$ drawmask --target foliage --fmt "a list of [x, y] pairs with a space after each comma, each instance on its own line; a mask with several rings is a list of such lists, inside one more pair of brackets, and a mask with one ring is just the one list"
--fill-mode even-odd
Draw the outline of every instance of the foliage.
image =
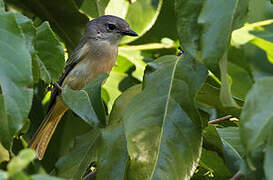
[[[194, 0], [102, 0], [98, 1], [76, 0], [43, 1], [39, 0], [0, 0], [0, 179], [42, 179], [46, 180], [69, 179], [81, 179], [91, 174], [91, 179], [223, 179], [237, 178], [242, 175], [244, 179], [273, 179], [272, 165], [273, 159], [272, 107], [273, 71], [273, 8], [270, 0]], [[35, 160], [35, 152], [27, 147], [32, 136], [45, 116], [50, 95], [47, 90], [57, 81], [63, 72], [66, 57], [75, 48], [81, 37], [88, 19], [92, 19], [105, 14], [116, 15], [125, 19], [140, 36], [124, 38], [121, 43], [116, 64], [109, 75], [101, 74], [79, 91], [74, 91], [65, 86], [62, 92], [62, 98], [71, 110], [67, 112], [59, 124], [42, 161]], [[184, 55], [176, 56], [180, 45], [184, 51]]]

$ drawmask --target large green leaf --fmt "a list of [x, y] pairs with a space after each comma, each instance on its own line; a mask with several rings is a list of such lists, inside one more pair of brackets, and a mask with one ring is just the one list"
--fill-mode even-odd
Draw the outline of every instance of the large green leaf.
[[140, 92], [141, 88], [140, 86], [135, 86], [125, 91], [119, 98], [118, 98], [113, 107], [110, 117], [110, 125], [104, 129], [90, 129], [89, 132], [76, 139], [76, 143], [73, 149], [70, 153], [63, 157], [58, 161], [56, 165], [58, 169], [58, 174], [62, 177], [72, 177], [78, 179], [82, 176], [92, 161], [96, 161], [97, 174], [96, 179], [121, 179], [124, 175], [128, 155], [126, 147], [126, 139], [124, 134], [122, 116], [125, 107], [136, 94]]
[[241, 144], [240, 138], [239, 129], [238, 127], [228, 127], [224, 128], [218, 128], [217, 130], [220, 136], [223, 143], [224, 155], [226, 163], [230, 170], [235, 174], [240, 168], [241, 162], [242, 162], [242, 158], [244, 154], [243, 152], [243, 148]]
[[0, 17], [0, 53], [1, 51], [0, 60], [0, 83], [2, 91], [0, 98], [0, 106], [1, 111], [0, 124], [0, 140], [5, 148], [9, 149], [13, 136], [21, 129], [30, 109], [32, 101], [32, 95], [33, 93], [31, 88], [32, 82], [31, 59], [26, 43], [21, 30], [18, 25], [14, 14], [9, 13], [5, 14], [1, 14]]
[[200, 42], [200, 37], [201, 27], [198, 23], [198, 18], [202, 8], [204, 1], [200, 0], [194, 0], [196, 1], [188, 0], [176, 0], [175, 4], [176, 6], [175, 8], [177, 16], [177, 29], [180, 42], [181, 45], [184, 50], [189, 53], [194, 57], [197, 58], [198, 56], [198, 52], [200, 49], [199, 40]]
[[63, 157], [58, 160], [56, 164], [57, 170], [57, 175], [61, 177], [74, 179], [78, 179], [82, 177], [90, 164], [93, 158], [91, 153], [94, 153], [94, 147], [97, 140], [101, 136], [101, 132], [97, 129], [92, 129], [87, 133], [77, 138], [73, 149], [70, 153]]
[[64, 51], [60, 43], [56, 38], [55, 34], [54, 33], [51, 29], [48, 23], [49, 22], [46, 22], [42, 24], [37, 28], [37, 33], [35, 41], [35, 49], [37, 52], [39, 57], [33, 57], [39, 62], [41, 74], [41, 79], [48, 83], [51, 82], [55, 82], [58, 80], [62, 73], [64, 68], [65, 63], [64, 56]]
[[101, 100], [100, 89], [102, 83], [105, 79], [107, 75], [102, 75], [97, 77], [87, 84], [85, 88], [79, 91], [75, 90], [75, 91], [70, 89], [67, 87], [65, 87], [63, 93], [62, 91], [62, 96], [65, 103], [88, 124], [94, 127], [94, 126], [97, 127], [102, 125], [105, 126], [106, 122], [104, 108]]
[[222, 179], [226, 179], [231, 176], [231, 174], [229, 170], [226, 166], [224, 161], [217, 153], [213, 151], [209, 151], [205, 149], [202, 150], [202, 155], [200, 161], [200, 165], [205, 168], [213, 172], [214, 176], [217, 178]]
[[44, 1], [42, 0], [27, 0], [23, 1], [11, 0], [6, 0], [7, 4], [11, 4], [14, 7], [19, 9], [26, 15], [35, 16], [39, 17], [43, 21], [48, 20], [52, 26], [54, 30], [64, 41], [66, 46], [70, 53], [74, 49], [79, 42], [86, 25], [88, 21], [87, 17], [79, 12], [74, 1], [75, 0], [57, 0], [59, 1], [51, 0]]
[[163, 0], [137, 0], [130, 4], [128, 0], [111, 0], [95, 1], [83, 0], [80, 6], [81, 10], [91, 18], [95, 18], [102, 15], [109, 14], [118, 16], [125, 19], [133, 30], [137, 32], [139, 36], [137, 37], [125, 37], [121, 43], [127, 43], [132, 41], [141, 36], [145, 33], [152, 27], [156, 20], [160, 11], [162, 4]]
[[34, 44], [36, 33], [36, 29], [34, 26], [32, 21], [28, 18], [22, 15], [23, 14], [16, 13], [15, 15], [17, 22], [20, 26], [24, 35], [28, 49], [31, 55], [32, 59], [32, 68], [33, 78], [34, 82], [37, 82], [39, 80], [40, 76], [39, 62], [37, 61], [38, 57], [37, 58], [37, 53], [34, 48]]
[[[250, 160], [250, 153], [260, 146], [266, 143], [266, 140], [269, 148], [266, 152], [266, 156], [269, 157], [272, 152], [270, 149], [270, 143], [271, 145], [270, 139], [272, 135], [271, 131], [273, 123], [273, 113], [272, 115], [273, 97], [272, 91], [273, 85], [273, 78], [272, 77], [268, 78], [264, 78], [256, 81], [252, 88], [248, 94], [245, 102], [241, 116], [240, 123], [240, 130], [241, 140], [246, 152], [248, 156], [248, 160]], [[248, 161], [248, 165], [252, 166], [252, 162]]]
[[234, 14], [236, 10], [239, 0], [231, 0], [227, 1], [223, 0], [209, 0], [205, 2], [205, 3], [201, 13], [198, 19], [198, 21], [203, 27], [201, 38], [201, 57], [205, 64], [213, 70], [217, 69], [218, 63], [226, 51], [229, 46], [232, 28]]
[[129, 165], [125, 176], [130, 179], [187, 179], [192, 175], [200, 157], [202, 140], [201, 133], [201, 124], [199, 114], [195, 106], [194, 100], [196, 95], [207, 76], [207, 69], [199, 63], [194, 66], [192, 59], [188, 58], [182, 59], [175, 56], [164, 56], [156, 60], [151, 64], [149, 69], [154, 69], [154, 71], [146, 76], [144, 88], [142, 92], [134, 97], [124, 112], [125, 130], [128, 151], [130, 156]]

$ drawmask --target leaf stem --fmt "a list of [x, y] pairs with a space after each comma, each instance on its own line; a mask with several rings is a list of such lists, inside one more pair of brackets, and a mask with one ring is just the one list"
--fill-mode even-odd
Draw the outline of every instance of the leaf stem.
[[226, 120], [230, 120], [228, 119], [232, 118], [232, 115], [228, 115], [214, 120], [212, 120], [207, 123], [212, 124], [218, 124], [216, 123]]
[[239, 180], [243, 178], [245, 176], [239, 171], [229, 180]]

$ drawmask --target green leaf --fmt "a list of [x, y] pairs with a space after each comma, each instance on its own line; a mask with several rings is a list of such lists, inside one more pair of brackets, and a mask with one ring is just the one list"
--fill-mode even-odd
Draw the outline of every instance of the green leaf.
[[36, 33], [36, 29], [34, 26], [32, 21], [28, 18], [18, 13], [15, 14], [15, 15], [17, 22], [20, 26], [23, 32], [26, 42], [27, 46], [32, 58], [32, 67], [33, 79], [34, 83], [37, 83], [40, 77], [40, 64], [39, 59], [37, 55], [37, 53], [34, 48], [34, 44]]
[[238, 106], [235, 100], [233, 99], [231, 91], [231, 82], [229, 81], [228, 68], [227, 59], [227, 55], [226, 52], [220, 61], [219, 64], [221, 72], [221, 77], [222, 85], [220, 91], [220, 100], [224, 107], [234, 107], [238, 108]]
[[145, 33], [152, 27], [156, 20], [159, 14], [163, 1], [164, 0], [137, 0], [129, 6], [125, 19], [133, 30], [137, 32], [139, 36], [137, 37], [126, 37], [120, 42], [123, 43], [128, 43], [143, 35]]
[[266, 148], [265, 158], [264, 163], [264, 167], [265, 175], [267, 179], [273, 179], [273, 172], [272, 168], [273, 156], [273, 134], [271, 130], [269, 133], [269, 135], [268, 140]]
[[161, 178], [176, 179], [184, 179], [190, 177], [193, 173], [198, 161], [200, 157], [202, 140], [201, 133], [200, 117], [195, 105], [194, 100], [196, 95], [207, 76], [207, 69], [199, 63], [193, 66], [193, 61], [189, 58], [182, 59], [175, 56], [163, 56], [150, 64], [150, 68], [155, 70], [146, 76], [144, 88], [142, 92], [134, 97], [127, 107], [124, 113], [125, 131], [130, 159], [126, 175], [130, 179], [157, 179]]
[[2, 145], [0, 141], [0, 164], [4, 161], [8, 161], [9, 159], [9, 153]]
[[64, 88], [62, 92], [62, 97], [65, 103], [78, 115], [87, 123], [92, 127], [97, 127], [100, 125], [100, 121], [95, 111], [95, 107], [97, 108], [97, 112], [100, 116], [101, 118], [101, 122], [104, 126], [106, 124], [104, 109], [100, 96], [100, 87], [102, 83], [106, 77], [106, 75], [102, 75], [97, 77], [87, 84], [85, 88], [81, 90], [74, 90], [70, 89], [67, 87]]
[[109, 123], [110, 125], [114, 123], [118, 123], [122, 121], [122, 116], [124, 112], [124, 110], [127, 106], [128, 104], [134, 96], [141, 92], [142, 87], [140, 86], [142, 85], [135, 85], [128, 89], [123, 93], [122, 94], [115, 102], [109, 118]]
[[238, 127], [228, 127], [224, 128], [218, 128], [217, 130], [220, 136], [223, 143], [224, 155], [226, 163], [229, 168], [234, 175], [240, 168], [242, 162], [242, 158], [244, 154], [244, 150], [241, 144], [240, 136]]
[[69, 52], [71, 52], [77, 45], [81, 38], [88, 20], [86, 16], [79, 12], [77, 8], [74, 0], [60, 0], [56, 1], [52, 0], [47, 1], [39, 0], [29, 0], [21, 1], [13, 0], [9, 0], [6, 2], [16, 8], [20, 9], [24, 14], [29, 14], [31, 18], [34, 16], [38, 17], [42, 21], [49, 21], [49, 22], [53, 29], [63, 40]]
[[[56, 165], [58, 169], [58, 175], [65, 177], [73, 177], [78, 180], [81, 177], [92, 161], [96, 161], [97, 174], [96, 177], [98, 179], [122, 179], [124, 174], [128, 155], [126, 147], [126, 140], [123, 127], [122, 114], [124, 109], [130, 101], [136, 94], [140, 92], [141, 86], [137, 85], [127, 90], [118, 98], [113, 107], [110, 117], [110, 126], [100, 130], [92, 129], [87, 133], [76, 139], [76, 143], [72, 151], [67, 155], [63, 157], [58, 161]], [[82, 167], [79, 169], [75, 168], [77, 167]], [[89, 141], [92, 140], [92, 143]]]
[[233, 44], [238, 47], [239, 46], [243, 45], [247, 43], [255, 38], [255, 35], [249, 32], [256, 29], [260, 29], [267, 25], [273, 24], [273, 20], [271, 19], [268, 20], [261, 21], [254, 23], [245, 25], [245, 26], [239, 29], [233, 31], [232, 34], [232, 39], [231, 39]]
[[97, 140], [101, 136], [101, 132], [97, 129], [92, 129], [87, 133], [77, 138], [76, 139], [75, 145], [71, 152], [65, 156], [64, 156], [57, 161], [56, 165], [57, 171], [57, 175], [64, 178], [80, 179], [83, 175], [93, 159], [92, 154], [93, 152], [94, 154], [94, 147]]
[[198, 52], [200, 49], [200, 44], [199, 46], [201, 27], [199, 23], [198, 25], [198, 18], [202, 8], [204, 1], [200, 0], [194, 0], [196, 1], [188, 0], [176, 0], [175, 3], [175, 8], [177, 16], [177, 29], [180, 43], [182, 47], [185, 51], [186, 52], [190, 53], [193, 57], [197, 58], [199, 55], [198, 56]]
[[62, 178], [59, 178], [51, 176], [46, 175], [42, 174], [44, 175], [40, 174], [35, 174], [37, 175], [33, 175], [32, 174], [31, 179], [36, 180], [62, 180]]
[[1, 51], [0, 60], [0, 83], [3, 94], [0, 95], [0, 107], [1, 111], [0, 124], [0, 140], [5, 148], [9, 150], [13, 136], [21, 129], [31, 107], [32, 99], [33, 92], [31, 88], [32, 82], [31, 57], [27, 48], [25, 40], [21, 31], [16, 21], [14, 14], [8, 13], [6, 14], [0, 14], [0, 40], [0, 53]]
[[48, 23], [49, 22], [45, 22], [37, 28], [37, 35], [35, 41], [35, 49], [37, 50], [39, 58], [37, 59], [40, 63], [41, 79], [48, 83], [51, 82], [55, 82], [58, 80], [62, 73], [65, 65], [64, 55], [64, 51], [60, 43], [56, 38], [56, 37], [54, 33], [51, 29]]
[[255, 45], [266, 52], [267, 56], [268, 59], [270, 63], [273, 63], [273, 43], [260, 38], [256, 38], [252, 40], [251, 39], [251, 43]]
[[0, 13], [4, 12], [5, 10], [5, 5], [3, 0], [0, 0]]
[[201, 57], [204, 62], [208, 67], [214, 71], [216, 71], [218, 67], [218, 63], [226, 51], [229, 46], [232, 28], [234, 14], [238, 4], [238, 0], [228, 0], [230, 1], [222, 0], [209, 0], [205, 2], [205, 3], [201, 13], [198, 19], [198, 21], [203, 27], [201, 38]]
[[10, 162], [7, 167], [8, 171], [8, 175], [11, 176], [12, 176], [20, 172], [27, 167], [29, 163], [35, 159], [36, 155], [35, 151], [31, 149], [24, 149], [19, 152], [18, 156], [14, 157]]
[[[210, 108], [214, 108], [219, 111], [226, 112], [224, 113], [230, 114], [236, 117], [239, 117], [240, 115], [241, 110], [239, 108], [233, 107], [224, 107], [221, 102], [220, 99], [220, 89], [211, 85], [212, 84], [206, 83], [205, 83], [198, 94], [196, 99], [199, 104], [200, 102], [200, 104]], [[242, 101], [237, 101], [237, 103], [242, 103]]]
[[227, 178], [231, 176], [231, 174], [229, 170], [226, 166], [224, 161], [216, 152], [212, 151], [208, 151], [203, 148], [202, 153], [202, 155], [200, 161], [200, 165], [205, 168], [211, 171], [212, 171], [216, 178]]
[[244, 151], [243, 147], [241, 143], [240, 136], [239, 128], [237, 127], [226, 127], [224, 128], [217, 128], [217, 130], [220, 136], [225, 142], [225, 144], [229, 144], [238, 152], [240, 156], [242, 156], [244, 155]]
[[241, 140], [247, 153], [247, 155], [259, 146], [265, 143], [271, 135], [272, 122], [272, 116], [273, 96], [272, 87], [273, 89], [273, 78], [264, 78], [257, 80], [248, 94], [242, 111], [240, 122], [240, 130]]
[[0, 179], [6, 180], [7, 178], [8, 180], [8, 176], [7, 172], [4, 171], [0, 169]]
[[97, 170], [96, 179], [100, 180], [111, 179], [116, 179], [117, 180], [124, 179], [125, 171], [127, 160], [128, 154], [126, 146], [126, 138], [124, 133], [123, 122], [121, 123], [117, 123], [106, 128], [102, 130], [102, 136], [97, 143], [96, 149], [94, 149], [94, 152], [96, 152], [96, 166]]
[[111, 0], [95, 1], [83, 0], [82, 4], [80, 4], [80, 9], [86, 14], [92, 18], [97, 18], [98, 16], [110, 14], [120, 17], [126, 20], [130, 26], [130, 28], [137, 32], [139, 36], [137, 37], [126, 37], [120, 42], [123, 44], [128, 43], [138, 38], [148, 31], [152, 27], [156, 20], [159, 14], [162, 4], [163, 0], [140, 0], [134, 1], [131, 5], [128, 0]]

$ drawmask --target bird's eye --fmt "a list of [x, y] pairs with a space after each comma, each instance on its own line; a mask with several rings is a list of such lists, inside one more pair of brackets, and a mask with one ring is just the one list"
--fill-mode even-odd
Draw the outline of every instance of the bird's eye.
[[113, 24], [107, 24], [107, 28], [110, 30], [112, 30], [116, 29], [116, 26]]

